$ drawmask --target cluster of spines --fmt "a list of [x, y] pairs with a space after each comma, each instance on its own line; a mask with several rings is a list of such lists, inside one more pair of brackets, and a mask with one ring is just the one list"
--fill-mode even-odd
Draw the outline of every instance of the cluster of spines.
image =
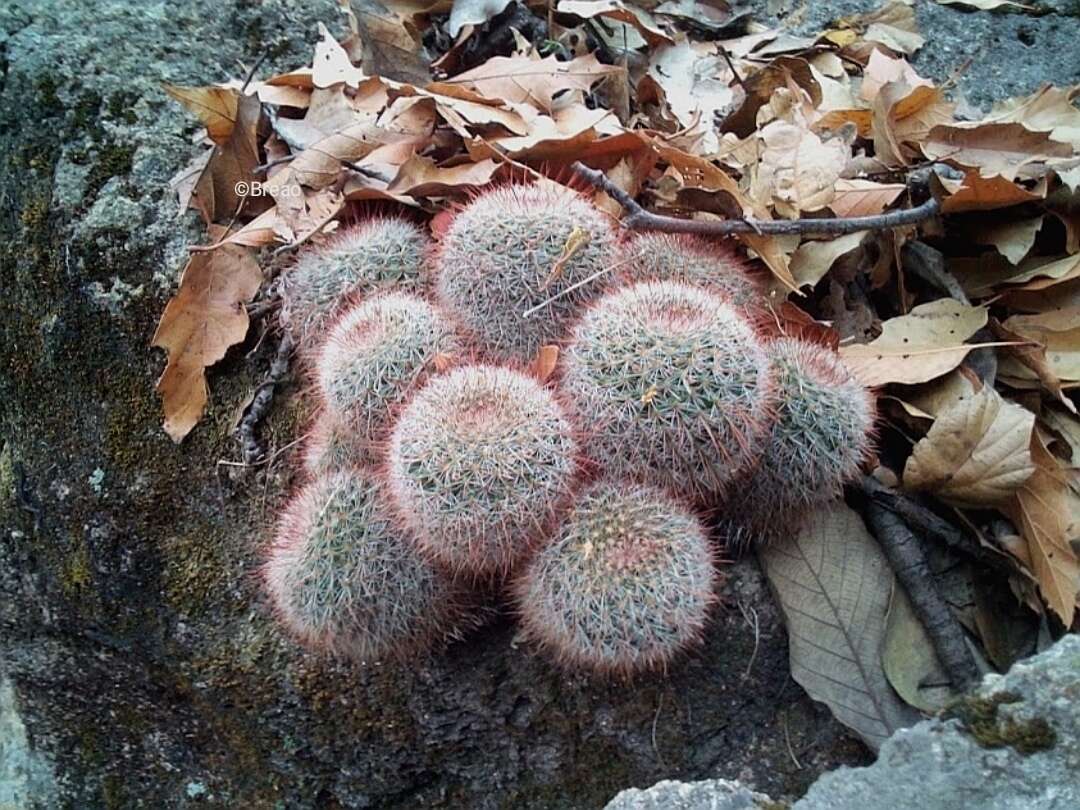
[[562, 386], [577, 411], [588, 421], [588, 452], [618, 476], [639, 477], [708, 503], [749, 467], [761, 439], [766, 435], [771, 416], [771, 375], [768, 360], [753, 329], [734, 307], [718, 294], [682, 282], [642, 282], [610, 292], [587, 310], [573, 331], [571, 342], [562, 356]]
[[263, 576], [276, 613], [288, 631], [307, 646], [362, 660], [399, 657], [424, 648], [448, 634], [460, 620], [459, 601], [454, 585], [411, 548], [388, 509], [376, 478], [360, 469], [321, 475], [297, 491], [279, 520], [275, 542], [263, 567]]
[[534, 556], [515, 585], [517, 606], [525, 635], [565, 665], [624, 676], [645, 670], [664, 668], [673, 657], [700, 638], [715, 598], [716, 572], [705, 528], [692, 512], [658, 489], [607, 480], [596, 483], [580, 494], [546, 546]]
[[873, 396], [855, 378], [833, 351], [817, 344], [792, 338], [779, 338], [765, 345], [775, 378], [775, 413], [756, 466], [742, 484], [731, 493], [722, 510], [729, 531], [734, 530], [741, 539], [772, 540], [789, 530], [802, 513], [840, 495], [843, 485], [856, 477], [870, 453], [876, 411]]
[[324, 330], [353, 297], [388, 287], [410, 290], [419, 289], [424, 282], [428, 241], [424, 231], [413, 223], [398, 217], [376, 217], [343, 229], [322, 243], [313, 244], [300, 252], [293, 267], [283, 277], [281, 318], [284, 326], [304, 349], [322, 338]]
[[619, 263], [619, 252], [615, 229], [610, 219], [576, 191], [547, 181], [524, 185], [501, 185], [480, 194], [454, 216], [439, 240], [436, 255], [436, 288], [441, 303], [456, 315], [488, 357], [496, 361], [530, 362], [541, 347], [561, 338], [569, 321], [603, 287], [605, 274]]
[[470, 364], [445, 373], [420, 390], [401, 414], [389, 438], [385, 471], [397, 511], [424, 554], [452, 571], [476, 578], [504, 574], [535, 547], [548, 521], [569, 494], [577, 471], [578, 449], [572, 425], [551, 393], [532, 377], [504, 367]]

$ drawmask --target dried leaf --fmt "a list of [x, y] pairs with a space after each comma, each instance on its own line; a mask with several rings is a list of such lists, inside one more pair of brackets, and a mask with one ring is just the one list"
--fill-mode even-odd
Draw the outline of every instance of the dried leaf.
[[241, 247], [226, 245], [210, 251], [194, 253], [184, 270], [177, 293], [167, 304], [152, 341], [152, 345], [167, 350], [168, 364], [156, 386], [163, 399], [165, 416], [164, 429], [175, 442], [181, 441], [200, 419], [205, 409], [208, 397], [204, 369], [224, 358], [227, 348], [245, 339], [249, 320], [244, 304], [255, 296], [263, 280], [262, 273], [251, 252]]
[[958, 213], [968, 211], [981, 211], [999, 209], [1037, 200], [1039, 196], [1028, 191], [1001, 176], [983, 177], [977, 170], [967, 171], [961, 185], [951, 190], [952, 194], [944, 199], [942, 206], [943, 213]]
[[1013, 8], [1021, 10], [1029, 10], [1034, 7], [1016, 2], [1013, 0], [935, 0], [935, 2], [945, 5], [956, 5], [977, 10], [993, 10], [1001, 8]]
[[992, 245], [1013, 265], [1018, 265], [1030, 251], [1034, 244], [1037, 235], [1043, 224], [1043, 216], [1027, 219], [1010, 219], [992, 224], [988, 227], [976, 231], [975, 242]]
[[869, 60], [864, 71], [860, 92], [860, 98], [871, 103], [885, 85], [894, 82], [901, 82], [912, 89], [921, 86], [932, 87], [932, 82], [919, 76], [907, 61], [901, 58], [893, 58], [876, 49], [871, 52]]
[[1022, 266], [1020, 273], [1007, 279], [1010, 283], [1024, 285], [1017, 289], [1032, 290], [1040, 290], [1080, 278], [1080, 255], [1073, 255], [1050, 261], [1036, 260], [1028, 266]]
[[1003, 356], [999, 356], [998, 377], [1016, 388], [1020, 381], [1037, 380], [1045, 389], [1056, 397], [1068, 408], [1075, 411], [1075, 407], [1064, 393], [1061, 380], [1051, 365], [1047, 357], [1047, 347], [1036, 338], [1013, 331], [1000, 323], [995, 319], [991, 319], [990, 326], [997, 340], [1012, 342], [1014, 345], [1003, 347]]
[[881, 662], [890, 596], [895, 583], [887, 561], [859, 516], [839, 500], [814, 512], [791, 542], [771, 544], [760, 552], [764, 570], [779, 600], [788, 630], [791, 674], [814, 699], [826, 703], [836, 718], [857, 733], [875, 751], [894, 730], [916, 723], [919, 715], [904, 704], [890, 688]]
[[467, 25], [481, 25], [487, 22], [499, 14], [510, 4], [511, 0], [454, 0], [453, 6], [447, 26], [447, 31], [450, 36], [456, 38], [463, 28]]
[[996, 103], [987, 117], [986, 122], [1004, 123], [1015, 122], [1030, 130], [1038, 132], [1048, 132], [1053, 140], [1072, 144], [1080, 152], [1080, 110], [1074, 104], [1080, 92], [1080, 86], [1059, 88], [1046, 84], [1029, 96], [1009, 99]]
[[957, 696], [941, 664], [934, 647], [920, 620], [916, 616], [903, 588], [894, 588], [889, 608], [882, 664], [890, 684], [907, 704], [927, 714], [934, 714], [942, 709]]
[[925, 437], [916, 444], [906, 464], [903, 477], [905, 488], [912, 490], [926, 490], [951, 503], [979, 507], [1001, 503], [1012, 495], [1035, 471], [1028, 448], [1035, 417], [1031, 412], [1004, 399], [992, 389], [985, 388], [973, 396], [958, 402], [940, 414]]
[[541, 382], [546, 382], [554, 371], [557, 364], [559, 353], [559, 347], [556, 345], [543, 345], [539, 350], [530, 367], [530, 373]]
[[440, 92], [443, 87], [464, 87], [488, 99], [499, 100], [512, 104], [527, 104], [549, 113], [552, 109], [555, 96], [568, 90], [586, 91], [602, 78], [620, 73], [624, 68], [600, 63], [593, 54], [560, 63], [553, 55], [543, 59], [524, 57], [494, 57], [482, 65], [429, 87], [434, 92]]
[[484, 185], [491, 182], [499, 166], [494, 160], [488, 160], [477, 163], [466, 163], [451, 167], [439, 167], [431, 158], [415, 155], [402, 165], [397, 175], [387, 188], [391, 193], [404, 194], [414, 197], [430, 197], [445, 196], [451, 192]]
[[673, 40], [657, 23], [650, 13], [636, 6], [621, 2], [621, 0], [559, 0], [556, 10], [561, 13], [573, 14], [584, 19], [588, 19], [598, 16], [616, 20], [629, 25], [639, 32], [649, 45], [672, 44]]
[[426, 55], [419, 36], [414, 34], [399, 15], [376, 0], [338, 0], [348, 11], [347, 15], [352, 33], [351, 37], [343, 44], [354, 60], [360, 61], [365, 73], [370, 75], [421, 86], [430, 81], [431, 76]]
[[1043, 347], [1046, 361], [1052, 374], [1069, 387], [1080, 385], [1080, 307], [1037, 314], [1012, 316], [1004, 322], [1005, 328]]
[[355, 88], [366, 78], [362, 70], [354, 66], [346, 50], [332, 35], [321, 21], [318, 25], [320, 40], [315, 47], [311, 78], [315, 88], [329, 88], [342, 83]]
[[976, 345], [964, 343], [986, 324], [988, 315], [986, 308], [966, 305], [952, 299], [941, 299], [916, 307], [909, 314], [885, 321], [882, 325], [882, 334], [872, 342], [841, 347], [840, 355], [856, 376], [867, 386], [877, 386], [892, 382], [911, 384], [925, 382], [956, 368]]
[[220, 87], [186, 87], [163, 82], [164, 90], [191, 112], [206, 126], [208, 135], [215, 144], [224, 145], [232, 134], [237, 118], [237, 110], [240, 94], [236, 89]]
[[885, 184], [859, 179], [848, 179], [840, 178], [835, 182], [833, 198], [828, 206], [837, 217], [849, 217], [877, 215], [894, 202], [906, 188], [904, 184], [896, 183]]
[[1031, 434], [1030, 453], [1036, 470], [1004, 509], [1026, 541], [1033, 572], [1039, 584], [1039, 590], [1049, 606], [1061, 619], [1067, 629], [1072, 625], [1080, 583], [1080, 562], [1069, 543], [1070, 497], [1068, 482], [1058, 462], [1048, 451], [1037, 433]]
[[829, 205], [833, 198], [835, 185], [844, 169], [850, 154], [850, 148], [837, 138], [826, 142], [808, 129], [777, 119], [762, 129], [760, 135], [765, 147], [751, 184], [751, 196], [762, 205], [771, 201], [792, 214], [815, 211]]
[[983, 176], [1001, 175], [1007, 180], [1013, 180], [1021, 168], [1036, 163], [1041, 163], [1052, 157], [1070, 157], [1073, 153], [1072, 145], [1052, 140], [1046, 133], [1033, 132], [1016, 123], [982, 124], [973, 128], [958, 126], [935, 126], [921, 145], [923, 153], [930, 160], [945, 160], [967, 167], [978, 168]]
[[242, 204], [246, 210], [257, 213], [268, 203], [265, 198], [248, 196], [237, 192], [254, 179], [254, 168], [259, 164], [258, 131], [262, 113], [261, 105], [256, 96], [243, 96], [238, 101], [236, 122], [226, 142], [215, 146], [207, 164], [206, 169], [198, 179], [191, 197], [191, 205], [202, 211], [207, 222], [234, 216], [240, 212]]
[[824, 241], [808, 241], [799, 246], [791, 258], [789, 268], [799, 287], [814, 286], [828, 271], [836, 260], [858, 247], [868, 231], [859, 231]]

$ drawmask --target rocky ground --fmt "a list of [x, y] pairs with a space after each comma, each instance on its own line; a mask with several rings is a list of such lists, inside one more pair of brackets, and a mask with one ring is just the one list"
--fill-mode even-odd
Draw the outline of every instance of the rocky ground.
[[[664, 677], [628, 687], [568, 678], [514, 644], [514, 628], [501, 616], [444, 654], [406, 668], [337, 666], [295, 651], [273, 629], [251, 576], [261, 538], [288, 483], [289, 455], [256, 472], [217, 463], [239, 455], [232, 431], [236, 415], [269, 363], [259, 330], [210, 374], [213, 394], [209, 416], [179, 448], [163, 434], [154, 386], [164, 358], [147, 344], [198, 230], [194, 216], [179, 217], [167, 180], [194, 155], [196, 124], [161, 92], [160, 81], [202, 85], [234, 76], [267, 53], [266, 71], [306, 65], [319, 20], [341, 31], [333, 0], [182, 0], [129, 4], [111, 0], [22, 0], [0, 6], [0, 575], [0, 806], [106, 808], [190, 806], [416, 808], [599, 808], [620, 790], [665, 779], [735, 778], [775, 796], [799, 796], [823, 769], [866, 762], [867, 754], [790, 680], [779, 619], [751, 561], [735, 566], [706, 649]], [[970, 14], [919, 1], [918, 10], [929, 44], [915, 64], [940, 79], [974, 56], [959, 85], [972, 103], [1080, 78], [1074, 55], [1080, 20], [1067, 2], [1043, 16]], [[280, 448], [301, 432], [295, 382], [278, 398], [263, 437]], [[818, 30], [827, 19], [874, 3], [818, 2], [799, 19], [800, 30]]]

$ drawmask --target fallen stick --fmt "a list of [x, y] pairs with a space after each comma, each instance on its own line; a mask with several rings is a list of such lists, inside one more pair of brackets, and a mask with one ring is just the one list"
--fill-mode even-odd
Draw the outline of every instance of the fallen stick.
[[286, 330], [283, 334], [266, 379], [259, 386], [237, 429], [237, 433], [240, 440], [243, 462], [249, 465], [257, 463], [262, 457], [264, 452], [256, 436], [256, 428], [267, 413], [273, 400], [275, 389], [287, 373], [294, 343]]

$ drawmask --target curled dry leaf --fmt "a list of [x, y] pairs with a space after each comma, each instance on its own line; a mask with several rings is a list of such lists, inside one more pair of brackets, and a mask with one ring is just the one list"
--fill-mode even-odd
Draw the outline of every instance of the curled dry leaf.
[[905, 489], [931, 491], [938, 497], [955, 504], [979, 507], [1003, 503], [1033, 474], [1035, 468], [1028, 449], [1035, 418], [1031, 412], [1004, 399], [992, 389], [984, 388], [973, 396], [958, 401], [939, 415], [925, 437], [916, 444], [905, 466], [903, 478]]
[[1033, 218], [1021, 219], [1010, 218], [1006, 220], [992, 223], [988, 226], [974, 231], [973, 236], [977, 243], [991, 245], [1013, 265], [1018, 265], [1030, 251], [1034, 244], [1037, 235], [1043, 224], [1043, 216]]
[[181, 103], [200, 120], [207, 129], [207, 134], [214, 143], [222, 145], [228, 141], [237, 119], [237, 110], [240, 94], [236, 89], [223, 87], [186, 87], [163, 82], [163, 88], [167, 94]]
[[867, 231], [859, 231], [829, 240], [819, 241], [808, 241], [801, 244], [791, 257], [789, 266], [791, 273], [799, 287], [814, 286], [828, 271], [837, 259], [857, 248], [867, 234]]
[[624, 68], [600, 63], [593, 54], [560, 63], [554, 55], [541, 59], [517, 56], [511, 57], [493, 57], [482, 65], [430, 86], [432, 92], [440, 92], [443, 87], [464, 87], [488, 99], [499, 100], [512, 104], [526, 104], [546, 112], [552, 111], [555, 96], [569, 90], [586, 91], [602, 78], [620, 73]]
[[956, 368], [976, 345], [964, 343], [987, 323], [988, 314], [986, 308], [967, 305], [952, 299], [941, 299], [916, 307], [909, 314], [885, 321], [882, 325], [882, 334], [870, 343], [845, 346], [840, 349], [840, 355], [860, 381], [871, 387], [892, 383], [914, 384], [928, 381]]
[[1005, 328], [1043, 347], [1050, 372], [1068, 388], [1080, 386], [1080, 306], [1041, 314], [1019, 315], [1008, 318], [1004, 323]]
[[786, 121], [776, 120], [764, 127], [759, 134], [765, 147], [751, 184], [751, 196], [761, 204], [773, 203], [785, 213], [796, 217], [800, 212], [816, 211], [829, 205], [833, 198], [835, 185], [844, 170], [850, 154], [850, 148], [840, 139], [832, 139], [826, 142], [808, 129]]
[[400, 168], [396, 176], [387, 188], [388, 193], [404, 194], [414, 197], [424, 197], [443, 196], [455, 191], [484, 185], [491, 182], [500, 165], [493, 160], [485, 160], [475, 163], [465, 163], [449, 167], [440, 167], [430, 158], [414, 154]]
[[790, 664], [793, 678], [816, 700], [826, 703], [836, 718], [857, 733], [874, 750], [895, 730], [915, 723], [920, 717], [897, 697], [888, 683], [882, 664], [887, 612], [895, 579], [883, 554], [858, 515], [839, 500], [809, 515], [802, 529], [788, 542], [769, 545], [760, 552], [763, 568], [779, 600], [789, 635]]
[[502, 12], [512, 0], [455, 0], [447, 26], [447, 33], [455, 39], [466, 25], [480, 25], [487, 22]]
[[244, 304], [253, 299], [264, 277], [250, 250], [234, 245], [225, 245], [213, 250], [193, 254], [184, 270], [177, 293], [167, 304], [151, 344], [168, 351], [168, 363], [157, 384], [157, 391], [162, 395], [165, 415], [164, 429], [175, 442], [181, 441], [201, 418], [208, 396], [204, 370], [223, 358], [229, 347], [243, 340], [247, 332], [249, 319]]
[[657, 23], [650, 13], [634, 5], [616, 0], [559, 0], [556, 10], [561, 13], [573, 14], [584, 19], [599, 16], [625, 23], [637, 30], [649, 45], [672, 44], [673, 40]]
[[1052, 140], [1048, 134], [1030, 131], [1018, 123], [992, 124], [969, 127], [941, 125], [932, 128], [920, 147], [929, 160], [943, 160], [966, 167], [977, 168], [983, 176], [1000, 175], [1011, 182], [1021, 169], [1030, 164], [1045, 163], [1049, 158], [1072, 157], [1073, 149], [1070, 144]]
[[1072, 502], [1068, 481], [1058, 461], [1046, 448], [1036, 431], [1030, 436], [1030, 455], [1036, 469], [1004, 509], [1027, 543], [1028, 556], [1041, 593], [1049, 606], [1060, 618], [1067, 629], [1072, 626], [1080, 587], [1080, 561], [1069, 542]]
[[985, 177], [976, 170], [967, 171], [962, 182], [946, 185], [951, 194], [943, 200], [942, 207], [943, 212], [948, 214], [970, 211], [982, 211], [999, 209], [1039, 200], [1039, 196], [998, 175]]
[[1032, 336], [1013, 331], [995, 319], [991, 319], [990, 326], [996, 338], [1013, 344], [1003, 348], [998, 367], [998, 379], [1014, 387], [1030, 387], [1033, 381], [1057, 398], [1069, 409], [1075, 411], [1075, 406], [1063, 390], [1062, 381], [1057, 375], [1047, 357], [1047, 347]]

